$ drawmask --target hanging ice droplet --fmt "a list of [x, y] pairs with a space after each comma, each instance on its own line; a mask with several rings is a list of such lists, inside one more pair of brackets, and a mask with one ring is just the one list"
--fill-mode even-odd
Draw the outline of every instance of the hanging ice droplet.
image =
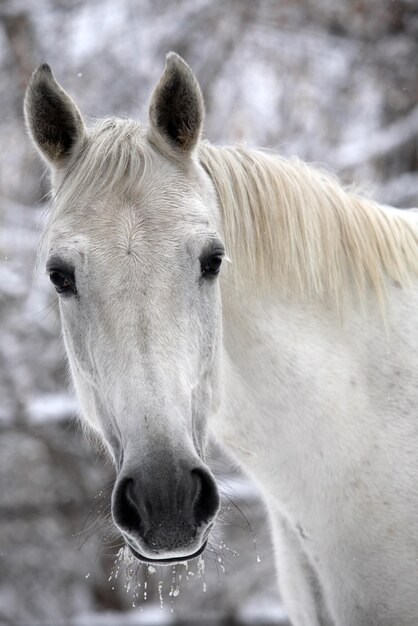
[[204, 555], [200, 555], [198, 561], [198, 576], [201, 577], [205, 572], [205, 562], [203, 556]]
[[160, 602], [160, 607], [162, 610], [163, 606], [163, 592], [162, 594], [163, 586], [163, 581], [159, 581], [158, 587], [158, 591]]
[[[172, 568], [171, 573], [172, 573], [172, 577], [169, 595], [170, 597], [174, 596], [179, 594], [178, 593], [176, 594], [174, 593], [176, 588], [178, 588], [178, 584], [176, 583], [177, 573], [176, 569], [176, 565], [175, 564]], [[179, 580], [181, 580], [181, 575], [180, 573]]]
[[151, 566], [153, 565], [148, 565], [148, 573], [150, 574], [154, 574], [156, 571], [155, 567]]

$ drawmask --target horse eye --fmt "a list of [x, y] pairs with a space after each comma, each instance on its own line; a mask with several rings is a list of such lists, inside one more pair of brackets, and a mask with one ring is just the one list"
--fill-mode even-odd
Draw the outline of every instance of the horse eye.
[[203, 277], [208, 277], [215, 276], [219, 273], [222, 262], [222, 256], [218, 255], [214, 255], [204, 260], [201, 264], [201, 269]]
[[49, 277], [56, 290], [59, 294], [76, 293], [75, 282], [75, 278], [73, 274], [69, 274], [58, 270], [53, 270], [49, 272]]

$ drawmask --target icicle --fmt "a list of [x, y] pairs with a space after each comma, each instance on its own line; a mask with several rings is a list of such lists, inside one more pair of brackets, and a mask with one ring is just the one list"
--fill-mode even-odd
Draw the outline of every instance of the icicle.
[[163, 582], [161, 579], [158, 584], [158, 591], [160, 602], [160, 608], [162, 611], [163, 607]]
[[199, 559], [198, 560], [198, 577], [201, 578], [203, 577], [203, 592], [205, 593], [207, 589], [205, 574], [205, 563], [203, 555], [200, 555]]

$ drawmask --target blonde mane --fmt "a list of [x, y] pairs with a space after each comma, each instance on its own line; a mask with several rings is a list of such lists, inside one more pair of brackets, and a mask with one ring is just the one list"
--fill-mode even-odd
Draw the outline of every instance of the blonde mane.
[[200, 161], [213, 180], [220, 202], [227, 250], [233, 261], [234, 282], [238, 285], [248, 282], [280, 287], [308, 299], [314, 298], [334, 302], [341, 309], [348, 289], [347, 281], [351, 282], [358, 297], [365, 298], [368, 286], [373, 289], [381, 304], [384, 300], [385, 284], [388, 277], [402, 286], [409, 285], [412, 273], [418, 275], [418, 220], [411, 220], [405, 213], [381, 206], [344, 188], [329, 174], [306, 164], [296, 158], [288, 159], [272, 154], [240, 147], [216, 147], [204, 141], [200, 147]]

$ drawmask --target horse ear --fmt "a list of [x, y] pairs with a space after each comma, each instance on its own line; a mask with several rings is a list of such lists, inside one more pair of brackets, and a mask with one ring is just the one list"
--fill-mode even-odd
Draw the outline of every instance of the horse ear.
[[56, 81], [48, 64], [42, 64], [34, 71], [27, 88], [24, 103], [24, 113], [27, 128], [36, 146], [44, 158], [52, 165], [56, 167], [63, 167], [82, 144], [86, 134], [84, 123], [77, 107], [69, 96]]
[[150, 121], [149, 138], [151, 142], [161, 146], [161, 140], [177, 153], [185, 154], [191, 153], [200, 138], [204, 116], [204, 103], [200, 87], [191, 69], [183, 59], [173, 51], [166, 56], [166, 65], [162, 75], [152, 94], [149, 109], [149, 117]]

